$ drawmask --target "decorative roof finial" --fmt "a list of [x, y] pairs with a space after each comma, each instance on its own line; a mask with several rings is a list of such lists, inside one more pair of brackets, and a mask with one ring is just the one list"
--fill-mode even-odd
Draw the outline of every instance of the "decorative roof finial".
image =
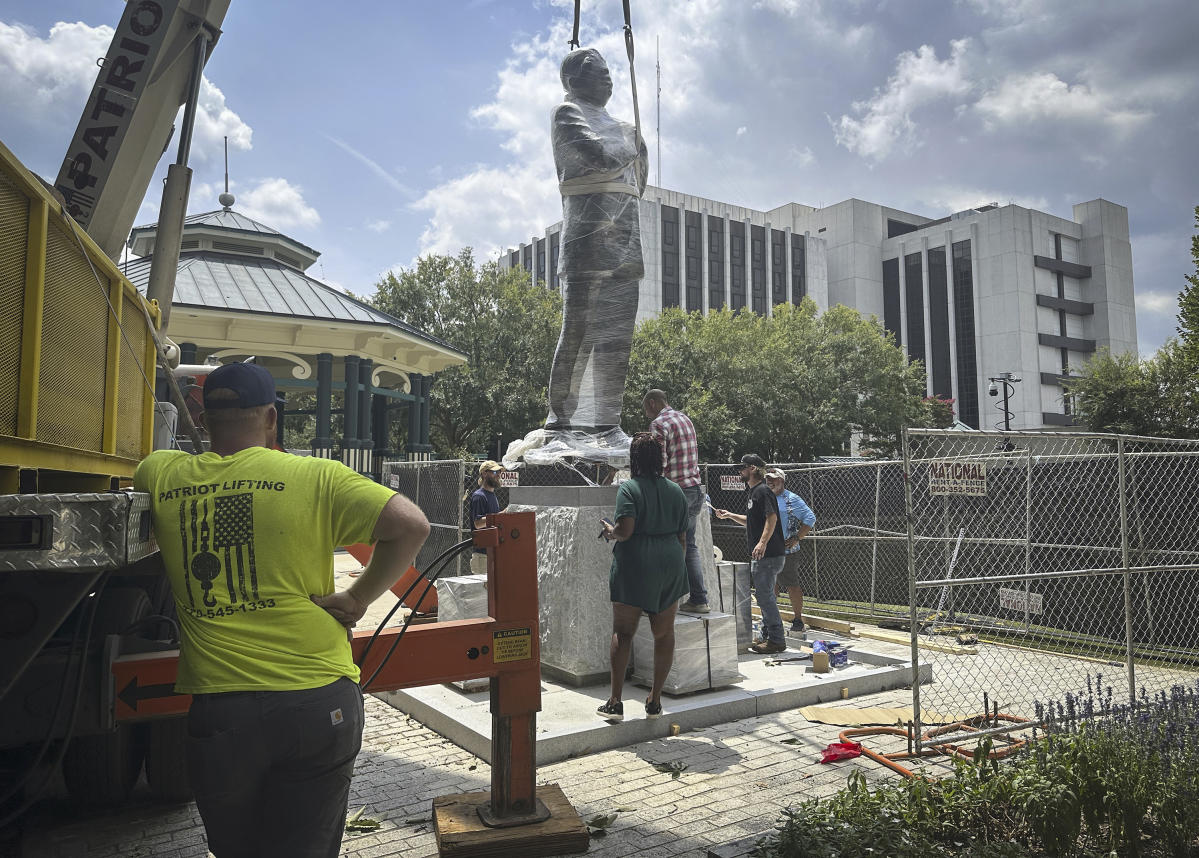
[[219, 195], [218, 201], [225, 211], [230, 211], [235, 201], [234, 195], [229, 192], [228, 163], [228, 137], [224, 136], [224, 143], [225, 167], [225, 189], [223, 193]]

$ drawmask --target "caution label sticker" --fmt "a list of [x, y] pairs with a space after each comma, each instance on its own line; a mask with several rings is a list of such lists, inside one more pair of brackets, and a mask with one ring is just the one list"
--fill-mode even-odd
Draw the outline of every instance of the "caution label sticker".
[[532, 654], [531, 639], [531, 630], [527, 628], [520, 628], [497, 631], [493, 633], [493, 662], [498, 663], [531, 659]]

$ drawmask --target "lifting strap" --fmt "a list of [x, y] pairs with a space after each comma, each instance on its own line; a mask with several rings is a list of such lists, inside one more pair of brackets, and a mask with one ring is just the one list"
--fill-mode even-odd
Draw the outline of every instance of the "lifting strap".
[[[629, 66], [634, 116], [636, 163], [643, 161], [640, 153], [643, 145], [634, 64], [634, 43], [631, 22], [630, 0], [623, 0], [624, 24], [623, 29]], [[633, 192], [639, 198], [643, 196], [645, 185], [640, 179], [640, 170], [635, 168], [637, 188], [622, 183], [618, 186], [600, 187], [585, 190], [581, 187], [572, 188], [567, 195], [594, 192], [598, 190]], [[580, 46], [579, 34], [582, 0], [575, 0], [572, 37], [568, 44], [571, 50]], [[597, 177], [599, 185], [611, 184], [604, 181], [609, 177]], [[578, 183], [578, 179], [569, 181]]]

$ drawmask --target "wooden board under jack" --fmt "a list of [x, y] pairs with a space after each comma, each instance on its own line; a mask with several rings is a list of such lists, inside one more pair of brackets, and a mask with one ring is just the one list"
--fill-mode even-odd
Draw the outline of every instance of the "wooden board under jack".
[[433, 800], [433, 819], [439, 854], [445, 858], [452, 856], [494, 858], [516, 855], [528, 858], [585, 852], [589, 847], [589, 834], [585, 824], [556, 783], [537, 787], [536, 795], [551, 813], [550, 818], [543, 822], [508, 828], [488, 828], [480, 819], [477, 809], [490, 801], [490, 792], [475, 792], [441, 796]]
[[[853, 635], [855, 631], [851, 622], [804, 614], [802, 619], [809, 627], [832, 631], [845, 636]], [[785, 622], [792, 622], [795, 614], [780, 607], [780, 617]], [[760, 610], [755, 606], [752, 612], [755, 617], [761, 617]]]

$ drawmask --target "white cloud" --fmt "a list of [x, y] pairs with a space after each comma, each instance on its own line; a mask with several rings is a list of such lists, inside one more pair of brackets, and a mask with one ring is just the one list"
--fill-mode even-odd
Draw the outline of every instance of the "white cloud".
[[[194, 130], [193, 150], [201, 159], [221, 161], [223, 157], [224, 137], [228, 135], [230, 148], [246, 151], [252, 149], [252, 129], [239, 115], [227, 106], [224, 93], [205, 77], [202, 77]], [[182, 126], [182, 111], [176, 122], [177, 129]]]
[[368, 230], [377, 234], [381, 234], [389, 229], [391, 225], [391, 221], [384, 219], [377, 219], [366, 222], [366, 227]]
[[1072, 86], [1049, 71], [1013, 75], [1002, 81], [998, 87], [984, 94], [979, 100], [975, 108], [988, 123], [1012, 125], [1041, 120], [1076, 120], [1101, 122], [1123, 130], [1138, 125], [1152, 117], [1151, 111], [1118, 104], [1115, 98], [1085, 84], [1079, 83]]
[[745, 126], [741, 126], [736, 129], [736, 136], [740, 138], [746, 135], [749, 129]]
[[1013, 204], [1027, 208], [1044, 211], [1049, 209], [1049, 201], [1045, 196], [1011, 195], [1007, 192], [956, 186], [944, 186], [932, 190], [919, 201], [931, 211], [944, 214], [950, 214], [994, 203], [1001, 205]]
[[917, 145], [916, 124], [912, 118], [913, 112], [926, 105], [967, 94], [973, 88], [966, 70], [966, 54], [971, 45], [971, 39], [951, 41], [951, 54], [948, 60], [939, 61], [933, 48], [928, 45], [921, 46], [917, 52], [904, 52], [898, 56], [895, 71], [884, 88], [877, 90], [871, 99], [853, 103], [853, 110], [858, 116], [843, 115], [833, 123], [836, 142], [858, 155], [877, 162], [889, 156], [896, 147], [909, 149]]
[[[115, 31], [109, 26], [91, 27], [82, 23], [56, 23], [44, 40], [25, 27], [0, 23], [0, 102], [5, 105], [8, 118], [23, 117], [32, 124], [63, 120], [72, 112], [81, 114], [98, 72], [95, 60], [104, 56]], [[64, 140], [62, 146], [65, 153], [69, 140]]]
[[1137, 310], [1172, 317], [1176, 315], [1178, 311], [1177, 294], [1157, 291], [1138, 291], [1135, 296], [1135, 302]]
[[816, 161], [816, 157], [811, 148], [806, 146], [802, 148], [792, 145], [787, 152], [787, 156], [792, 163], [802, 168], [813, 165]]
[[[26, 27], [0, 23], [0, 100], [7, 117], [21, 117], [26, 124], [60, 130], [67, 123], [73, 127], [82, 113], [98, 72], [96, 61], [106, 55], [114, 32], [113, 27], [61, 22], [54, 24], [44, 39]], [[199, 98], [192, 152], [201, 160], [221, 160], [223, 153], [223, 137], [228, 134], [231, 147], [244, 150], [251, 149], [252, 130], [227, 104], [220, 89], [204, 77]], [[61, 144], [64, 155], [70, 140], [64, 137]]]
[[302, 188], [282, 178], [266, 178], [248, 190], [240, 193], [235, 206], [236, 210], [275, 229], [285, 229], [298, 226], [315, 228], [321, 221], [319, 213], [304, 200]]
[[476, 260], [492, 258], [512, 243], [525, 241], [561, 217], [560, 202], [551, 168], [546, 164], [533, 163], [494, 168], [480, 168], [431, 190], [415, 204], [416, 209], [432, 212], [419, 242], [419, 254], [455, 254], [468, 245], [474, 247]]

